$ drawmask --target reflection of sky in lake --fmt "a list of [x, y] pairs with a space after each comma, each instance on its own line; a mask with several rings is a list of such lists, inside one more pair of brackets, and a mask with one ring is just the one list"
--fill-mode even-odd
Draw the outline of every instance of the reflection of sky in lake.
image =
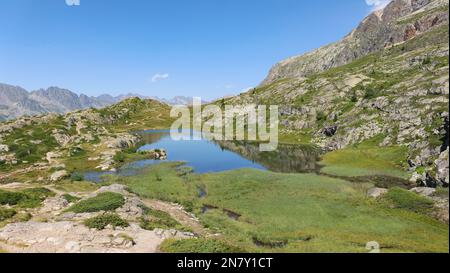
[[[205, 140], [184, 140], [176, 141], [171, 138], [169, 131], [147, 131], [146, 134], [160, 134], [160, 139], [155, 142], [145, 145], [138, 150], [150, 150], [163, 148], [168, 152], [168, 161], [182, 161], [187, 163], [187, 165], [193, 167], [197, 173], [217, 172], [236, 169], [245, 168], [266, 169], [261, 165], [251, 161], [243, 157], [236, 153], [230, 151], [224, 150], [218, 145], [212, 142]], [[143, 163], [136, 162], [134, 165]]]
[[[152, 130], [141, 133], [144, 142], [149, 143], [138, 149], [141, 151], [145, 150], [166, 149], [168, 156], [167, 161], [186, 162], [186, 165], [192, 167], [196, 173], [218, 172], [244, 168], [252, 168], [264, 170], [267, 169], [259, 164], [245, 158], [236, 153], [227, 150], [223, 150], [220, 146], [207, 140], [184, 140], [176, 141], [172, 139], [168, 130]], [[127, 164], [121, 168], [116, 172], [86, 172], [84, 176], [86, 180], [97, 182], [101, 182], [101, 175], [114, 174], [125, 176], [135, 175], [140, 168], [163, 162], [158, 160], [142, 160]]]
[[[319, 152], [310, 146], [294, 145], [286, 145], [280, 144], [277, 150], [272, 152], [259, 152], [259, 143], [251, 143], [232, 141], [213, 142], [205, 139], [201, 140], [183, 140], [177, 141], [172, 139], [168, 130], [150, 130], [152, 131], [139, 132], [143, 142], [148, 144], [141, 146], [139, 150], [165, 149], [168, 154], [168, 161], [175, 161], [184, 162], [198, 173], [217, 172], [245, 168], [251, 168], [286, 173], [305, 173], [316, 172], [320, 167], [317, 163]], [[135, 175], [141, 168], [151, 165], [163, 162], [156, 160], [142, 160], [127, 164], [121, 168], [116, 172], [89, 172], [85, 173], [85, 180], [100, 182], [103, 174], [115, 174], [123, 176], [128, 176]], [[189, 136], [193, 132], [187, 131], [185, 135]]]

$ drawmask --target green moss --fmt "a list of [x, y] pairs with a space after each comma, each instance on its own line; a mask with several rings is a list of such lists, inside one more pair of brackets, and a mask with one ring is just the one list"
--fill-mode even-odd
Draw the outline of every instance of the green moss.
[[107, 213], [102, 215], [91, 218], [84, 221], [84, 223], [87, 227], [92, 228], [99, 230], [103, 230], [106, 226], [110, 225], [115, 228], [118, 227], [128, 227], [129, 223], [125, 220], [122, 219], [119, 215], [111, 213]]
[[104, 192], [106, 193], [101, 193], [96, 196], [79, 202], [74, 205], [67, 210], [69, 211], [79, 213], [86, 213], [102, 211], [112, 211], [123, 206], [125, 202], [124, 198], [121, 194], [109, 192]]

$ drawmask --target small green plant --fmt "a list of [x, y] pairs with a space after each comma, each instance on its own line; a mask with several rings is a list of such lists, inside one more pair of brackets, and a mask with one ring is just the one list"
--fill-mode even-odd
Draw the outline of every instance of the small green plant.
[[123, 152], [120, 152], [116, 153], [116, 154], [113, 159], [114, 159], [114, 161], [122, 163], [125, 161], [125, 154]]
[[95, 197], [90, 198], [79, 202], [68, 209], [68, 211], [79, 213], [86, 213], [102, 211], [112, 211], [123, 206], [125, 202], [124, 198], [121, 194], [110, 192], [105, 192], [99, 194]]
[[153, 230], [158, 228], [165, 229], [184, 229], [182, 225], [174, 219], [167, 213], [162, 211], [151, 209], [145, 206], [140, 208], [142, 208], [145, 216], [140, 219], [140, 224], [141, 228], [148, 230]]
[[34, 188], [30, 189], [26, 189], [19, 192], [15, 192], [0, 190], [0, 205], [4, 205], [17, 206], [24, 208], [37, 208], [46, 198], [56, 195], [53, 192], [45, 188]]
[[22, 200], [26, 197], [21, 193], [17, 192], [12, 192], [1, 190], [0, 191], [0, 205], [12, 205], [10, 206], [16, 205]]
[[426, 65], [431, 64], [431, 58], [428, 56], [422, 61], [422, 65]]
[[327, 116], [322, 112], [318, 112], [316, 118], [317, 122], [323, 122], [327, 120]]
[[69, 194], [66, 194], [62, 195], [63, 198], [70, 203], [74, 203], [80, 200], [80, 198], [78, 197], [73, 196]]
[[367, 87], [365, 90], [364, 96], [364, 100], [365, 98], [366, 100], [375, 98], [377, 96], [377, 92], [374, 88], [370, 87]]
[[110, 225], [115, 228], [118, 227], [128, 227], [129, 223], [118, 215], [113, 213], [108, 213], [101, 215], [88, 219], [84, 221], [84, 225], [90, 228], [93, 228], [98, 230], [102, 230], [106, 228], [106, 226]]
[[0, 208], [0, 222], [8, 219], [11, 218], [16, 215], [16, 211], [12, 209], [8, 209]]

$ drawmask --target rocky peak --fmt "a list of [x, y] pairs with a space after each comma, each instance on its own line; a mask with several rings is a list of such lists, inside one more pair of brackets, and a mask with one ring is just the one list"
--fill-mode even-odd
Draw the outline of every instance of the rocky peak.
[[300, 78], [332, 68], [344, 65], [369, 54], [397, 44], [402, 43], [421, 34], [431, 30], [438, 26], [448, 24], [448, 10], [449, 0], [394, 0], [383, 9], [372, 13], [365, 18], [350, 34], [340, 41], [318, 49], [312, 52], [299, 56], [292, 57], [279, 63], [272, 68], [267, 78], [263, 81], [262, 85], [269, 84], [284, 78]]

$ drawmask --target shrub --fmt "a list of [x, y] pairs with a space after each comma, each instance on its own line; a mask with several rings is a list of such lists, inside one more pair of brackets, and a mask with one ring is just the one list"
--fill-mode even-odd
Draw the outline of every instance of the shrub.
[[5, 220], [11, 218], [16, 215], [16, 211], [12, 209], [8, 209], [0, 208], [0, 222]]
[[406, 190], [396, 187], [391, 189], [390, 189], [386, 196], [387, 199], [397, 208], [405, 209], [410, 210], [416, 212], [422, 213], [426, 212], [433, 207], [433, 201], [427, 198]]
[[35, 208], [39, 206], [46, 198], [50, 197], [55, 196], [55, 193], [45, 188], [33, 188], [31, 189], [27, 189], [22, 191], [22, 192], [25, 196], [18, 205], [21, 207], [28, 208]]
[[10, 206], [17, 205], [24, 197], [25, 196], [21, 193], [17, 192], [12, 192], [1, 190], [0, 191], [0, 205], [12, 205]]
[[117, 154], [113, 157], [114, 161], [123, 163], [125, 160], [125, 156], [123, 152], [117, 152], [119, 153], [115, 153]]
[[111, 213], [107, 213], [102, 215], [91, 218], [84, 221], [85, 226], [99, 230], [103, 230], [106, 226], [110, 225], [114, 227], [114, 228], [119, 227], [127, 227], [130, 225], [129, 224], [126, 220], [122, 219], [119, 215]]
[[220, 240], [214, 239], [198, 238], [193, 239], [187, 239], [183, 240], [171, 239], [165, 240], [162, 244], [160, 248], [163, 252], [174, 253], [239, 253], [244, 252], [237, 247]]
[[70, 203], [74, 203], [80, 200], [80, 198], [78, 197], [73, 196], [69, 194], [66, 194], [62, 195], [63, 198]]
[[33, 188], [31, 189], [26, 189], [22, 191], [18, 192], [12, 192], [8, 191], [0, 190], [0, 205], [8, 205], [12, 206], [17, 205], [24, 208], [36, 208], [47, 198], [56, 194], [45, 188]]
[[153, 230], [158, 228], [165, 229], [183, 229], [183, 226], [169, 215], [168, 213], [162, 211], [151, 209], [146, 207], [142, 207], [144, 214], [148, 217], [144, 217], [140, 219], [140, 224], [141, 228], [148, 230]]
[[318, 122], [325, 121], [327, 120], [327, 116], [322, 112], [318, 112], [316, 118], [316, 119]]
[[123, 206], [125, 202], [124, 197], [120, 194], [111, 192], [99, 193], [96, 197], [83, 200], [72, 206], [68, 211], [79, 213], [86, 213], [102, 211], [112, 211]]
[[376, 97], [377, 97], [377, 91], [373, 88], [369, 87], [367, 88], [366, 89], [364, 95], [364, 99], [369, 100], [367, 99], [372, 99]]

